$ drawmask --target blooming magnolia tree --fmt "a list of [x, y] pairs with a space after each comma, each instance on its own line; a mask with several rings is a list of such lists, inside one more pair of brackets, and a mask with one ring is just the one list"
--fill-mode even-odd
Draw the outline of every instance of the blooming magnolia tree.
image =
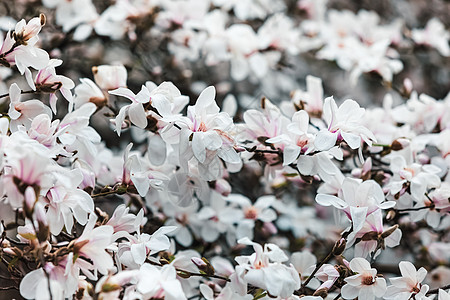
[[[0, 221], [0, 298], [51, 299], [250, 299], [397, 299], [450, 299], [450, 159], [449, 32], [436, 15], [413, 27], [403, 19], [382, 20], [375, 11], [334, 9], [332, 1], [239, 0], [138, 1], [44, 0], [40, 3], [21, 0], [14, 8], [3, 4], [9, 16], [0, 17], [0, 91]], [[317, 75], [295, 75], [299, 66]], [[426, 72], [432, 65], [439, 78]], [[338, 82], [327, 74], [342, 74]], [[328, 91], [336, 91], [336, 100]], [[382, 100], [382, 107], [372, 105]]]

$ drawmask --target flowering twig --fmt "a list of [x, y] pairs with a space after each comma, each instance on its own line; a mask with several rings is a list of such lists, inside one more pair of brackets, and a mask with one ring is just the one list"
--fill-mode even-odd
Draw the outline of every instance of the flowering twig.
[[427, 297], [429, 295], [435, 294], [439, 294], [438, 293], [440, 289], [445, 290], [450, 289], [450, 284], [449, 283], [448, 285], [441, 287], [431, 290], [430, 290], [426, 293]]
[[[28, 94], [37, 93], [40, 91], [36, 90], [37, 91], [31, 90], [25, 91], [21, 90], [21, 94]], [[4, 94], [0, 95], [0, 98], [8, 97], [9, 95], [9, 93]]]

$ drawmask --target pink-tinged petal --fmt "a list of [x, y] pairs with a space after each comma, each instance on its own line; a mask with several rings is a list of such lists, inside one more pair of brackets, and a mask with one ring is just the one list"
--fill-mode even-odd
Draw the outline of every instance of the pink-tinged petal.
[[148, 176], [146, 172], [133, 172], [133, 174], [131, 174], [131, 180], [136, 188], [138, 192], [141, 197], [145, 197], [150, 187], [150, 182]]
[[209, 226], [207, 225], [209, 224], [204, 224], [207, 226], [203, 226], [201, 229], [201, 235], [203, 239], [207, 242], [214, 242], [218, 238], [220, 233], [219, 232], [216, 228], [217, 227]]
[[121, 108], [118, 115], [116, 116], [115, 123], [116, 127], [116, 131], [118, 135], [119, 136], [120, 136], [122, 127], [125, 117], [126, 113], [129, 108], [129, 106], [125, 106]]
[[131, 122], [135, 125], [142, 129], [146, 127], [147, 125], [147, 120], [145, 111], [143, 105], [139, 103], [135, 104], [130, 104], [128, 114]]
[[317, 167], [315, 159], [313, 156], [300, 155], [297, 162], [297, 166], [301, 174], [306, 175], [315, 175], [317, 172]]
[[264, 222], [270, 222], [274, 221], [277, 217], [277, 216], [276, 212], [272, 209], [268, 208], [270, 209], [266, 209], [263, 211], [258, 215], [258, 219]]
[[314, 146], [320, 151], [325, 151], [330, 149], [336, 144], [337, 136], [338, 138], [338, 133], [333, 133], [325, 129], [322, 129], [317, 135], [314, 141]]
[[353, 223], [353, 229], [356, 233], [357, 232], [362, 228], [366, 219], [368, 208], [366, 207], [356, 207], [352, 206], [351, 205], [350, 210], [351, 219]]
[[231, 76], [234, 80], [239, 81], [240, 81], [246, 78], [249, 72], [249, 66], [247, 60], [242, 56], [238, 56], [240, 57], [234, 57], [231, 61]]
[[347, 207], [348, 206], [346, 202], [343, 200], [335, 196], [324, 194], [318, 194], [315, 199], [317, 203], [323, 206], [331, 206], [331, 205], [339, 209], [342, 209]]
[[161, 284], [165, 292], [165, 296], [164, 299], [167, 300], [185, 300], [187, 299], [183, 291], [181, 284], [178, 280], [170, 280], [166, 281], [162, 281]]
[[240, 157], [234, 149], [234, 148], [231, 147], [227, 148], [222, 147], [222, 148], [218, 150], [218, 156], [224, 160], [226, 162], [233, 164], [237, 164], [241, 162], [241, 158]]
[[354, 286], [360, 286], [361, 284], [361, 282], [362, 276], [359, 274], [351, 276], [345, 278], [345, 280], [349, 285]]
[[407, 261], [401, 261], [399, 264], [399, 268], [402, 275], [402, 276], [406, 278], [412, 282], [416, 282], [416, 272], [417, 272], [415, 267], [411, 262]]
[[208, 150], [215, 150], [219, 149], [222, 145], [222, 140], [221, 138], [216, 132], [212, 131], [208, 131], [203, 134], [203, 142], [205, 146]]
[[355, 272], [360, 273], [360, 274], [365, 272], [366, 271], [371, 269], [370, 263], [365, 259], [363, 258], [355, 258], [351, 260], [349, 265], [351, 269]]
[[214, 293], [213, 291], [208, 285], [204, 284], [200, 284], [199, 288], [202, 295], [206, 300], [214, 300]]
[[109, 90], [109, 94], [125, 97], [131, 100], [131, 101], [136, 102], [136, 95], [130, 90], [126, 88], [120, 87], [120, 88], [110, 91]]
[[379, 208], [384, 209], [388, 209], [393, 207], [397, 204], [396, 203], [395, 201], [386, 201], [378, 205]]

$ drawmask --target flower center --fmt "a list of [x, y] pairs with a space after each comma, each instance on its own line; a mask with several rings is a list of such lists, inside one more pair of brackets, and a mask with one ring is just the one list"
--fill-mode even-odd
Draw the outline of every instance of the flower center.
[[253, 219], [253, 220], [257, 218], [258, 212], [258, 210], [253, 206], [250, 207], [245, 210], [245, 218], [249, 219]]
[[368, 275], [367, 275], [363, 277], [362, 280], [362, 284], [367, 285], [371, 285], [375, 283], [374, 278], [372, 276]]

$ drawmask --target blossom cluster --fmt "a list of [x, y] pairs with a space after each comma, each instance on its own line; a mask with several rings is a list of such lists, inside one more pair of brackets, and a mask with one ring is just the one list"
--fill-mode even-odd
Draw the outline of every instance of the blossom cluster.
[[0, 42], [1, 86], [8, 91], [0, 96], [0, 275], [0, 297], [35, 299], [304, 299], [450, 299], [450, 158], [450, 92], [440, 100], [416, 90], [413, 80], [405, 79], [400, 88], [395, 88], [394, 78], [406, 64], [400, 52], [420, 45], [437, 49], [440, 58], [450, 56], [449, 32], [437, 18], [430, 19], [424, 29], [414, 28], [405, 33], [401, 19], [385, 24], [375, 12], [326, 9], [326, 1], [299, 0], [294, 6], [308, 16], [303, 21], [290, 15], [285, 1], [138, 1], [118, 0], [100, 11], [91, 0], [42, 0], [43, 6], [52, 10], [54, 22], [70, 42], [88, 43], [91, 37], [100, 36], [133, 44], [147, 34], [167, 45], [166, 55], [180, 74], [186, 74], [198, 64], [206, 68], [227, 64], [230, 85], [243, 82], [276, 90], [276, 77], [285, 78], [279, 65], [308, 52], [316, 59], [333, 61], [350, 75], [348, 79], [354, 86], [362, 73], [376, 73], [391, 90], [384, 95], [382, 107], [363, 108], [362, 101], [329, 95], [321, 77], [309, 75], [304, 78], [305, 88], [287, 83], [291, 97], [262, 97], [259, 106], [246, 106], [246, 95], [230, 93], [222, 82], [210, 86], [207, 77], [186, 87], [176, 82], [147, 78], [136, 83], [136, 69], [122, 63], [89, 64], [90, 71], [78, 74], [60, 72], [69, 61], [58, 48], [48, 47], [42, 39], [48, 18], [44, 14], [27, 20], [0, 19]]

